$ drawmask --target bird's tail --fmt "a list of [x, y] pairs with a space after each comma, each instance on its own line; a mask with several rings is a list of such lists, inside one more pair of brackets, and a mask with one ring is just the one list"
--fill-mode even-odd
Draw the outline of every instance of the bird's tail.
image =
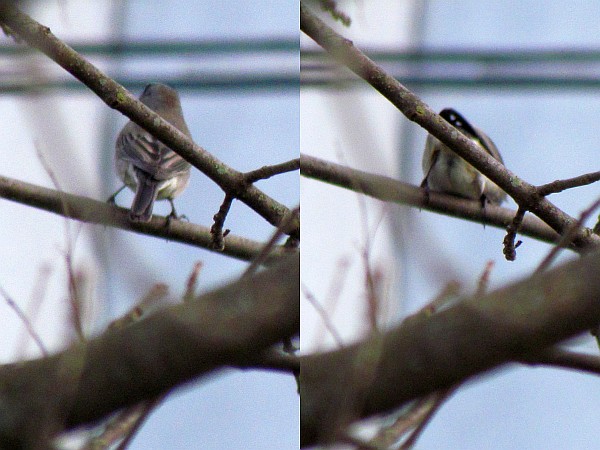
[[132, 221], [139, 222], [147, 222], [151, 219], [154, 201], [156, 200], [158, 192], [159, 183], [156, 179], [141, 171], [137, 170], [137, 188], [130, 212], [130, 217]]

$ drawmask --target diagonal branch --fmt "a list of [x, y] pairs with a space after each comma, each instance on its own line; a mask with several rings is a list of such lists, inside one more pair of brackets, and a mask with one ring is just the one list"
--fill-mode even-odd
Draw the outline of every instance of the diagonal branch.
[[482, 296], [466, 299], [431, 316], [415, 315], [386, 333], [378, 333], [359, 343], [335, 351], [301, 357], [301, 445], [306, 446], [337, 439], [351, 421], [388, 411], [418, 397], [445, 388], [510, 361], [519, 361], [567, 338], [588, 330], [600, 323], [600, 252], [596, 251], [574, 261]]
[[[347, 67], [367, 82], [393, 104], [410, 120], [421, 126], [498, 185], [512, 197], [518, 204], [538, 216], [560, 235], [576, 222], [574, 218], [565, 213], [539, 194], [536, 187], [521, 179], [492, 157], [469, 138], [460, 133], [437, 114], [425, 103], [409, 90], [372, 61], [350, 41], [337, 33], [316, 16], [301, 1], [300, 12], [300, 20], [301, 30], [331, 54], [336, 60]], [[593, 248], [600, 245], [600, 237], [579, 226], [573, 242], [579, 248]]]
[[265, 352], [275, 344], [299, 333], [300, 319], [299, 304], [299, 254], [283, 258], [276, 266], [251, 277], [247, 277], [187, 302], [166, 308], [124, 328], [111, 330], [87, 342], [78, 342], [70, 348], [51, 357], [0, 366], [0, 403], [2, 410], [0, 421], [0, 448], [46, 448], [47, 439], [59, 432], [100, 419], [117, 410], [157, 396], [198, 377], [226, 366], [250, 367], [252, 360], [258, 364], [265, 363]]
[[[246, 261], [253, 260], [262, 250], [265, 244], [245, 238], [227, 235], [227, 245], [224, 251], [219, 251], [211, 248], [212, 240], [209, 228], [198, 225], [176, 220], [171, 221], [169, 227], [165, 226], [166, 218], [155, 216], [147, 223], [133, 223], [128, 218], [128, 210], [111, 205], [107, 203], [46, 188], [5, 177], [0, 176], [0, 197], [9, 200], [28, 205], [84, 222], [106, 225], [147, 235], [158, 237], [199, 247]], [[277, 248], [271, 252], [273, 256], [281, 255], [284, 250]]]
[[[468, 200], [453, 196], [430, 191], [427, 199], [423, 189], [391, 178], [354, 169], [345, 166], [302, 154], [300, 160], [302, 176], [319, 180], [347, 189], [362, 193], [380, 200], [410, 205], [451, 216], [501, 228], [505, 228], [513, 219], [515, 212], [511, 210], [494, 205], [487, 205], [484, 212], [479, 202]], [[524, 218], [520, 233], [550, 243], [556, 242], [559, 238], [558, 234], [538, 218], [529, 215]]]
[[564, 191], [564, 190], [587, 185], [594, 183], [600, 180], [600, 170], [595, 172], [589, 173], [568, 179], [554, 181], [537, 187], [539, 195], [544, 196]]
[[[139, 101], [122, 86], [107, 76], [51, 33], [50, 29], [40, 24], [7, 2], [0, 2], [0, 24], [9, 28], [12, 35], [42, 52], [87, 86], [110, 107], [117, 110], [145, 129], [179, 154], [221, 187], [225, 192], [234, 196], [246, 204], [273, 225], [277, 227], [285, 215], [289, 213], [289, 209], [268, 196], [251, 184], [246, 182], [243, 174], [231, 168], [216, 158]], [[293, 235], [299, 235], [299, 222], [289, 231]]]
[[298, 170], [300, 165], [299, 157], [294, 159], [283, 163], [269, 166], [264, 166], [258, 169], [248, 172], [244, 174], [245, 178], [248, 183], [253, 183], [257, 181], [267, 179], [276, 175]]

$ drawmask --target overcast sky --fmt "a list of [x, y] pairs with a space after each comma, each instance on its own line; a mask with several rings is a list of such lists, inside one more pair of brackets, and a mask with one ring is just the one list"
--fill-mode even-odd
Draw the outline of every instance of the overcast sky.
[[[176, 391], [151, 415], [130, 448], [135, 449], [195, 448], [293, 449], [298, 447], [299, 401], [293, 376], [254, 371], [229, 370]], [[114, 139], [127, 119], [110, 109], [87, 90], [36, 97], [1, 96], [0, 110], [11, 131], [3, 134], [7, 151], [0, 152], [2, 175], [53, 187], [36, 154], [36, 145], [67, 191], [103, 200], [120, 186], [113, 172]], [[164, 40], [204, 39], [209, 40], [298, 39], [298, 5], [292, 2], [230, 1], [136, 1], [115, 3], [126, 5], [124, 12], [116, 13], [111, 2], [79, 1], [41, 2], [30, 13], [66, 42], [94, 41], [118, 38]], [[168, 284], [173, 300], [181, 294], [195, 261], [203, 262], [199, 283], [203, 292], [238, 276], [246, 264], [224, 256], [172, 242], [84, 224], [74, 245], [76, 266], [89, 280], [91, 299], [89, 321], [90, 333], [100, 331], [107, 321], [124, 312], [156, 282]], [[217, 90], [181, 90], [182, 107], [194, 141], [237, 170], [246, 171], [298, 157], [299, 127], [299, 87], [277, 89]], [[33, 308], [38, 319], [34, 323], [50, 349], [61, 348], [70, 332], [66, 321], [64, 257], [66, 224], [60, 217], [3, 200], [0, 204], [1, 243], [4, 263], [0, 267], [0, 283], [24, 309]], [[273, 73], [298, 73], [299, 51], [289, 57], [257, 55], [243, 58], [237, 54], [153, 58], [145, 61], [90, 59], [110, 75], [127, 80], [128, 75], [157, 77], [147, 81], [168, 82], [170, 76], [183, 79], [201, 76], [218, 69], [225, 73], [262, 73], [267, 66]], [[223, 199], [223, 192], [198, 171], [193, 171], [189, 188], [176, 201], [177, 210], [193, 222], [209, 227]], [[236, 235], [264, 241], [274, 230], [241, 202], [235, 202], [225, 225]], [[14, 359], [22, 341], [22, 327], [12, 311], [1, 302], [0, 308], [3, 333], [2, 360]], [[299, 202], [298, 172], [260, 183], [259, 187], [290, 208]], [[52, 271], [42, 305], [30, 306], [33, 286], [45, 267]], [[134, 194], [127, 192], [116, 198], [119, 205], [129, 207]], [[169, 213], [168, 202], [159, 202], [154, 209], [157, 214]], [[71, 222], [70, 233], [75, 236], [79, 227]], [[37, 355], [34, 345], [29, 345], [27, 355]], [[39, 57], [36, 64], [46, 64], [46, 57]], [[132, 91], [139, 95], [141, 88], [133, 86]], [[65, 71], [50, 69], [62, 76]]]

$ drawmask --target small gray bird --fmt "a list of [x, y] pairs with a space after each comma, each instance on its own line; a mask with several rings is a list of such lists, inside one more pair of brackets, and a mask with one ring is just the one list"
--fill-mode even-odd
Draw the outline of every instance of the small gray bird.
[[[169, 217], [176, 217], [173, 199], [183, 192], [189, 181], [191, 165], [181, 157], [141, 127], [130, 121], [122, 129], [117, 139], [115, 147], [115, 166], [120, 179], [136, 193], [130, 211], [130, 220], [137, 222], [147, 222], [151, 219], [154, 200], [168, 199], [171, 204], [172, 210]], [[139, 99], [143, 103], [185, 134], [191, 137], [190, 133], [184, 119], [180, 101], [178, 94], [174, 89], [162, 84], [149, 84], [144, 90]]]
[[[480, 200], [485, 207], [486, 201], [492, 204], [500, 205], [506, 198], [506, 193], [494, 183], [432, 135], [428, 135], [422, 160], [422, 166], [424, 177], [421, 187], [435, 191], [446, 193], [470, 199]], [[484, 132], [473, 126], [454, 109], [448, 108], [439, 112], [442, 117], [466, 136], [478, 144], [494, 158], [503, 163], [502, 157], [494, 143]]]

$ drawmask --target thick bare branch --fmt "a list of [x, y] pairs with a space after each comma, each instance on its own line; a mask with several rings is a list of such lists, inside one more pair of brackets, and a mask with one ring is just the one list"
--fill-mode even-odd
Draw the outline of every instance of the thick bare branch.
[[[16, 180], [6, 177], [0, 176], [0, 197], [85, 222], [111, 226], [147, 235], [164, 238], [173, 241], [180, 242], [210, 250], [246, 261], [251, 260], [261, 253], [264, 244], [229, 234], [226, 239], [226, 247], [222, 252], [211, 248], [212, 239], [209, 228], [173, 219], [167, 228], [165, 217], [153, 216], [152, 220], [146, 223], [132, 222], [128, 219], [128, 210], [102, 202], [83, 197], [65, 193]], [[272, 251], [274, 256], [283, 254], [283, 249], [277, 248]]]
[[480, 297], [470, 298], [430, 316], [416, 315], [387, 333], [374, 335], [365, 341], [336, 351], [301, 357], [301, 403], [302, 445], [309, 445], [337, 438], [351, 421], [387, 411], [417, 397], [448, 387], [506, 362], [522, 359], [560, 341], [590, 329], [600, 323], [600, 252], [596, 251], [577, 260]]
[[114, 411], [160, 395], [181, 384], [225, 366], [249, 366], [253, 360], [259, 365], [271, 362], [264, 352], [276, 343], [299, 333], [299, 254], [284, 258], [274, 267], [187, 302], [161, 310], [147, 318], [121, 329], [113, 329], [90, 341], [79, 343], [52, 357], [0, 366], [0, 448], [42, 448], [40, 444], [57, 432], [99, 419]]
[[[427, 199], [423, 189], [388, 177], [369, 173], [354, 169], [306, 155], [301, 155], [301, 176], [312, 178], [355, 191], [360, 192], [377, 199], [416, 206], [420, 208], [488, 225], [504, 228], [513, 220], [515, 212], [511, 210], [494, 205], [486, 205], [485, 212], [481, 207], [481, 203], [435, 192], [429, 192]], [[559, 235], [543, 222], [535, 217], [526, 215], [519, 230], [522, 234], [550, 243], [555, 242], [559, 239]]]

